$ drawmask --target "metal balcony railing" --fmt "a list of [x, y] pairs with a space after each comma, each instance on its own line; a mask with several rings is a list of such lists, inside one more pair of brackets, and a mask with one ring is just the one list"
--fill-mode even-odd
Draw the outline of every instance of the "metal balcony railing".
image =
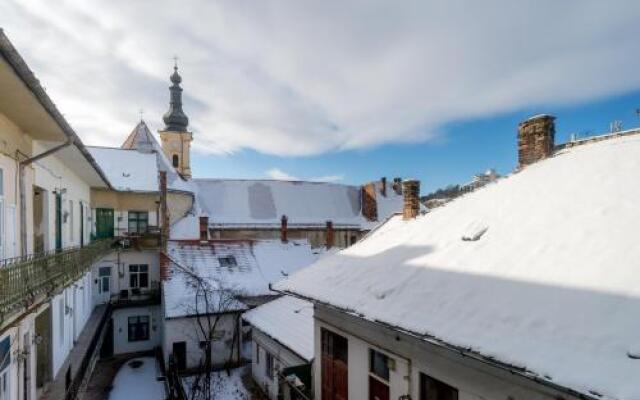
[[36, 302], [40, 297], [52, 295], [80, 277], [84, 273], [89, 270], [92, 264], [112, 250], [113, 240], [98, 240], [82, 247], [71, 248], [58, 251], [53, 251], [2, 260], [0, 264], [0, 327], [9, 316], [27, 308]]

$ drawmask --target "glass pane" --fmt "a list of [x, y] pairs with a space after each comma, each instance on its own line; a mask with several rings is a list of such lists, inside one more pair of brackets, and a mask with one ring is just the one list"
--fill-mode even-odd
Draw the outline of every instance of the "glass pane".
[[142, 272], [147, 272], [148, 270], [148, 265], [139, 265], [139, 271]]
[[139, 278], [139, 285], [144, 288], [148, 287], [148, 274], [146, 273], [140, 273]]
[[389, 380], [388, 357], [385, 355], [370, 348], [370, 372], [381, 378], [385, 380]]

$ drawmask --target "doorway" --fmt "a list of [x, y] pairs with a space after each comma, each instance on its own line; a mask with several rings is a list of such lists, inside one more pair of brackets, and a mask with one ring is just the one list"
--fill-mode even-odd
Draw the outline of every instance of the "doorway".
[[50, 345], [51, 331], [51, 308], [49, 307], [37, 316], [35, 322], [36, 364], [36, 387], [38, 391], [41, 391], [46, 384], [51, 380], [52, 364], [52, 349]]
[[98, 239], [109, 238], [114, 238], [114, 210], [105, 208], [96, 208], [96, 236]]
[[321, 364], [322, 400], [348, 400], [348, 340], [340, 335], [323, 328], [321, 331], [321, 345], [322, 349]]
[[33, 241], [34, 245], [34, 253], [40, 253], [45, 252], [49, 247], [49, 243], [47, 243], [48, 221], [48, 192], [44, 189], [35, 185], [33, 188], [33, 220], [34, 226], [33, 233], [34, 237]]
[[111, 273], [112, 269], [111, 266], [100, 266], [98, 270], [98, 295], [100, 303], [105, 303], [109, 302], [111, 295], [110, 291], [111, 281]]
[[56, 251], [62, 250], [62, 197], [61, 193], [56, 193], [55, 196], [55, 247]]
[[172, 347], [174, 359], [175, 359], [176, 365], [179, 371], [182, 371], [186, 369], [186, 342], [183, 341], [179, 342], [174, 342]]

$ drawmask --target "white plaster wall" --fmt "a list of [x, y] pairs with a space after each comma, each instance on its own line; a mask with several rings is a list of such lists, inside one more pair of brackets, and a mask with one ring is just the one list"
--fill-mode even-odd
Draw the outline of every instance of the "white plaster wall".
[[[53, 155], [40, 160], [33, 164], [35, 172], [35, 185], [39, 186], [48, 191], [48, 218], [48, 240], [45, 240], [45, 249], [51, 249], [55, 247], [55, 197], [52, 192], [66, 189], [66, 193], [62, 194], [62, 213], [68, 215], [65, 222], [63, 217], [62, 232], [62, 242], [63, 248], [76, 246], [80, 245], [80, 203], [86, 206], [90, 205], [90, 186], [78, 176], [69, 168], [61, 162], [58, 155]], [[34, 154], [38, 154], [45, 150], [40, 144], [34, 141]], [[85, 212], [83, 224], [87, 225], [90, 215]], [[85, 243], [88, 243], [89, 233], [85, 228]], [[31, 190], [27, 190], [27, 195], [31, 197]], [[70, 210], [70, 200], [73, 206], [73, 211]], [[30, 234], [29, 240], [33, 240]]]
[[[49, 303], [52, 311], [51, 342], [51, 348], [53, 352], [53, 376], [55, 377], [72, 349], [75, 341], [81, 332], [89, 318], [92, 311], [92, 306], [84, 307], [84, 296], [91, 296], [83, 291], [87, 289], [91, 291], [91, 285], [86, 286], [92, 277], [89, 271], [78, 280], [68, 286], [60, 293], [54, 296]], [[65, 311], [68, 306], [68, 312]]]
[[[160, 307], [156, 305], [154, 306], [130, 307], [113, 310], [112, 314], [114, 333], [114, 354], [119, 354], [151, 350], [161, 344], [161, 328]], [[150, 320], [150, 327], [149, 340], [143, 341], [137, 341], [129, 342], [128, 337], [128, 317], [133, 317], [136, 316], [148, 316]]]
[[[316, 358], [321, 357], [321, 328], [326, 328], [347, 338], [348, 342], [348, 366], [349, 398], [356, 399], [368, 398], [368, 352], [370, 347], [383, 352], [396, 361], [396, 370], [390, 372], [390, 398], [396, 399], [403, 394], [408, 394], [413, 398], [419, 398], [419, 376], [423, 373], [457, 388], [459, 392], [459, 400], [516, 399], [554, 400], [558, 398], [573, 399], [575, 398], [511, 373], [459, 355], [455, 353], [355, 317], [317, 306], [314, 313], [315, 323], [315, 350]], [[321, 369], [319, 361], [314, 372], [315, 397], [321, 399]]]
[[[24, 398], [24, 391], [28, 391], [31, 399], [35, 399], [36, 393], [35, 383], [36, 381], [36, 349], [33, 340], [35, 333], [35, 319], [36, 313], [30, 313], [15, 326], [9, 329], [0, 336], [0, 341], [10, 336], [11, 350], [11, 357], [9, 366], [1, 373], [8, 372], [8, 391], [10, 399], [19, 399]], [[28, 375], [30, 379], [27, 387], [25, 387], [22, 377], [24, 368], [24, 363], [19, 359], [22, 357], [28, 357], [29, 361], [29, 370]], [[27, 334], [29, 343], [25, 342], [25, 334]]]
[[119, 252], [113, 252], [104, 257], [92, 265], [92, 274], [93, 278], [92, 287], [93, 298], [94, 304], [102, 304], [107, 302], [106, 296], [102, 296], [98, 291], [99, 279], [99, 268], [103, 266], [107, 266], [111, 267], [111, 272], [110, 295], [114, 296], [119, 295], [120, 291], [124, 289], [130, 289], [129, 264], [147, 264], [149, 273], [149, 289], [158, 289], [160, 286], [159, 252], [155, 251], [139, 251], [127, 250]]
[[[199, 346], [203, 336], [199, 330], [196, 318], [176, 318], [174, 319], [165, 319], [164, 326], [163, 350], [165, 359], [168, 362], [174, 342], [178, 342], [185, 341], [187, 349], [187, 368], [194, 368], [198, 366], [203, 357], [203, 353]], [[237, 340], [232, 349], [232, 345], [234, 329], [240, 329], [236, 314], [226, 314], [221, 316], [217, 324], [215, 332], [219, 339], [215, 340], [212, 347], [212, 359], [214, 365], [219, 365], [225, 363], [228, 359], [233, 350], [233, 360], [239, 360]]]
[[[279, 391], [279, 380], [278, 376], [273, 377], [266, 375], [266, 352], [270, 353], [275, 359], [275, 371], [279, 371], [288, 367], [308, 364], [305, 360], [254, 327], [252, 331], [252, 375], [255, 381], [263, 390], [271, 400], [277, 400]], [[260, 356], [256, 357], [259, 350]]]

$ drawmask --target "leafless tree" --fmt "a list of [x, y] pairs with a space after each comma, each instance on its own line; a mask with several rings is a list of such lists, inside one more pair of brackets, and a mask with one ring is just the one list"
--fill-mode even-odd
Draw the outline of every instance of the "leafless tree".
[[[195, 342], [200, 344], [201, 356], [199, 364], [191, 377], [189, 388], [185, 394], [189, 400], [210, 400], [215, 398], [216, 387], [214, 368], [220, 365], [231, 365], [234, 360], [235, 341], [241, 339], [238, 330], [239, 314], [234, 317], [234, 312], [242, 308], [242, 304], [237, 299], [237, 292], [218, 279], [201, 276], [194, 270], [188, 267], [177, 264], [174, 271], [182, 275], [185, 282], [185, 290], [194, 291], [189, 297], [189, 303], [183, 305], [193, 323], [194, 327], [191, 337]], [[232, 341], [228, 355], [220, 354], [221, 359], [214, 360], [213, 347], [215, 342], [225, 340], [225, 338], [219, 335], [218, 329], [224, 317], [234, 319], [234, 329]]]

